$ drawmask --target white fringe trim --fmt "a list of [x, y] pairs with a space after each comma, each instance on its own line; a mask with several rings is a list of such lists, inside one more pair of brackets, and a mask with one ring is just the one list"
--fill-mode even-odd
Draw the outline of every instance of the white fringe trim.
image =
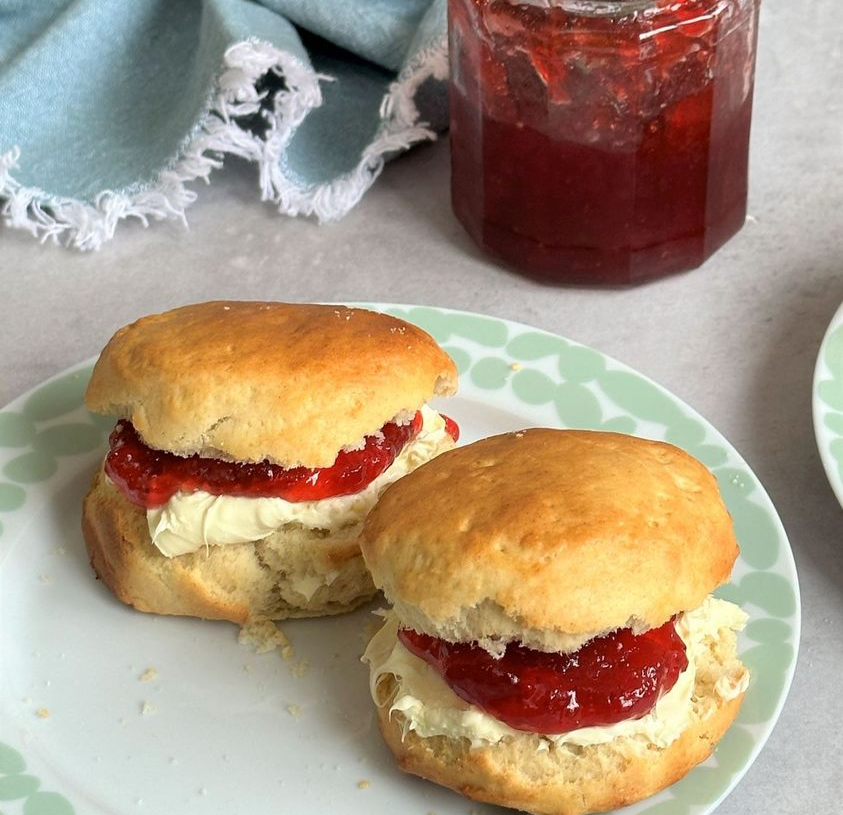
[[321, 222], [335, 221], [344, 216], [360, 199], [380, 174], [388, 157], [395, 152], [405, 150], [419, 141], [436, 139], [436, 135], [420, 118], [414, 99], [419, 87], [430, 78], [446, 81], [448, 74], [447, 36], [442, 38], [416, 56], [391, 85], [381, 105], [380, 111], [382, 122], [372, 142], [364, 151], [357, 166], [349, 173], [330, 182], [305, 189], [285, 175], [276, 156], [267, 167], [268, 185], [263, 187], [265, 198], [270, 190], [270, 197], [276, 202], [281, 213], [289, 215], [313, 215]]
[[[313, 72], [296, 58], [264, 42], [248, 41], [236, 44], [226, 51], [217, 91], [205, 115], [172, 164], [149, 186], [127, 194], [103, 190], [92, 203], [48, 194], [41, 189], [24, 187], [13, 177], [22, 156], [18, 146], [0, 155], [0, 216], [6, 226], [23, 229], [43, 241], [49, 240], [82, 250], [95, 250], [112, 238], [119, 222], [132, 216], [148, 227], [150, 220], [177, 219], [186, 224], [185, 209], [197, 199], [197, 194], [184, 185], [200, 178], [208, 182], [211, 171], [221, 167], [226, 153], [258, 163], [262, 199], [275, 201], [280, 212], [290, 215], [315, 215], [322, 223], [339, 219], [353, 207], [380, 174], [387, 156], [422, 140], [435, 138], [435, 134], [421, 121], [413, 96], [427, 78], [447, 79], [447, 44], [444, 38], [415, 58], [391, 86], [381, 105], [382, 124], [354, 171], [329, 183], [304, 190], [283, 174], [278, 163], [294, 132], [309, 111], [323, 103], [319, 82], [330, 78]], [[269, 71], [283, 77], [286, 88], [274, 94], [271, 110], [264, 110], [269, 129], [262, 136], [251, 133], [235, 121], [240, 117], [254, 115], [264, 107], [266, 94], [257, 92], [257, 81]]]

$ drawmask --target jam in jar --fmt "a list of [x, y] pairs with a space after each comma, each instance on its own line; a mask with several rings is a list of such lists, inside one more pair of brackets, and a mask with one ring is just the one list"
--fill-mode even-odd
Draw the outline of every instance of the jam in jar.
[[759, 0], [449, 0], [452, 199], [455, 214], [479, 245], [515, 269], [548, 282], [623, 285], [697, 267], [742, 227], [746, 214], [748, 155]]

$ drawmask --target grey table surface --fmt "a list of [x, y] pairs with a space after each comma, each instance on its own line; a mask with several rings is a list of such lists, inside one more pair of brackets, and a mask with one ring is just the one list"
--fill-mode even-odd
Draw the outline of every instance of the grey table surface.
[[812, 373], [821, 337], [843, 297], [843, 31], [837, 0], [769, 1], [762, 16], [752, 151], [750, 218], [744, 230], [700, 270], [631, 289], [548, 288], [512, 275], [482, 257], [450, 213], [447, 141], [419, 148], [391, 164], [361, 204], [341, 222], [328, 226], [282, 217], [257, 200], [255, 171], [234, 161], [216, 175], [189, 212], [189, 230], [172, 223], [121, 226], [114, 240], [97, 253], [83, 254], [36, 242], [28, 235], [0, 228], [0, 264], [4, 293], [0, 307], [0, 405], [76, 362], [94, 356], [115, 329], [140, 315], [204, 299], [365, 300], [417, 303], [462, 308], [529, 323], [593, 346], [658, 381], [707, 417], [745, 457], [771, 495], [789, 534], [801, 582], [803, 627], [800, 656], [791, 694], [772, 737], [752, 768], [718, 810], [722, 815], [784, 813], [839, 813], [843, 804], [843, 757], [838, 736], [843, 713], [843, 513], [828, 485], [817, 451], [811, 420]]

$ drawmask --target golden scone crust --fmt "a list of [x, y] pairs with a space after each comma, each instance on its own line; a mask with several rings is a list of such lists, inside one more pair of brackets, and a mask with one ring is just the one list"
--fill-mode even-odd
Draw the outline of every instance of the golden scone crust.
[[360, 545], [376, 585], [383, 589], [403, 624], [446, 640], [514, 639], [541, 650], [572, 650], [599, 632], [627, 626], [638, 630], [659, 626], [679, 611], [692, 609], [729, 576], [738, 551], [731, 520], [712, 474], [699, 462], [673, 445], [612, 433], [537, 428], [496, 436], [445, 453], [389, 487], [365, 522]]
[[400, 713], [395, 712], [390, 716], [388, 704], [378, 709], [380, 727], [386, 742], [397, 757], [401, 769], [451, 788], [470, 798], [543, 815], [578, 815], [615, 809], [643, 799], [680, 779], [693, 767], [708, 757], [738, 713], [744, 695], [724, 702], [711, 687], [702, 688], [699, 682], [695, 688], [695, 702], [690, 724], [677, 740], [665, 748], [621, 738], [608, 743], [583, 747], [550, 745], [546, 750], [537, 750], [539, 737], [528, 733], [493, 745], [471, 749], [469, 739], [440, 736], [424, 738], [411, 731], [404, 736]]
[[[359, 524], [329, 535], [291, 524], [259, 542], [210, 547], [191, 554], [167, 559], [150, 541], [144, 510], [126, 501], [115, 487], [100, 471], [83, 503], [82, 531], [94, 571], [119, 599], [141, 611], [224, 620], [241, 624], [294, 617], [308, 617], [344, 613], [370, 599], [376, 592], [356, 544]], [[300, 578], [318, 578], [324, 575], [330, 577], [308, 598], [295, 588]]]
[[456, 390], [457, 373], [454, 363], [424, 331], [396, 318], [364, 309], [322, 305], [267, 302], [218, 301], [192, 305], [143, 318], [117, 331], [104, 349], [94, 369], [85, 398], [89, 409], [130, 420], [148, 445], [182, 455], [197, 453], [240, 461], [270, 460], [283, 466], [330, 467], [342, 447], [353, 447], [403, 410], [415, 410], [435, 395], [449, 395]]

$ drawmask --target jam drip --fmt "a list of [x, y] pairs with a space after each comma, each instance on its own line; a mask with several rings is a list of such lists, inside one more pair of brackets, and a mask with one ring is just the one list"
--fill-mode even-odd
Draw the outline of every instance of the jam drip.
[[267, 461], [256, 463], [229, 462], [197, 455], [182, 457], [146, 446], [130, 422], [119, 421], [110, 437], [110, 450], [105, 463], [105, 471], [130, 502], [145, 508], [159, 506], [165, 503], [178, 491], [188, 492], [202, 490], [214, 495], [258, 497], [279, 497], [291, 502], [309, 501], [356, 493], [362, 490], [389, 467], [407, 443], [416, 437], [422, 428], [422, 413], [417, 412], [410, 423], [402, 425], [392, 422], [385, 424], [379, 433], [366, 437], [362, 449], [340, 451], [333, 466], [315, 469], [302, 467], [286, 469]]
[[440, 413], [445, 423], [445, 432], [450, 435], [454, 442], [459, 441], [460, 431], [459, 426], [453, 419], [446, 415]]
[[515, 729], [542, 734], [565, 733], [582, 727], [611, 725], [623, 720], [639, 718], [650, 711], [663, 693], [669, 691], [688, 664], [684, 643], [676, 632], [673, 621], [636, 636], [628, 627], [591, 640], [576, 651], [568, 653], [546, 653], [509, 643], [503, 656], [497, 659], [475, 643], [451, 643], [408, 629], [399, 630], [399, 639], [410, 652], [424, 660], [438, 672], [458, 696]]

